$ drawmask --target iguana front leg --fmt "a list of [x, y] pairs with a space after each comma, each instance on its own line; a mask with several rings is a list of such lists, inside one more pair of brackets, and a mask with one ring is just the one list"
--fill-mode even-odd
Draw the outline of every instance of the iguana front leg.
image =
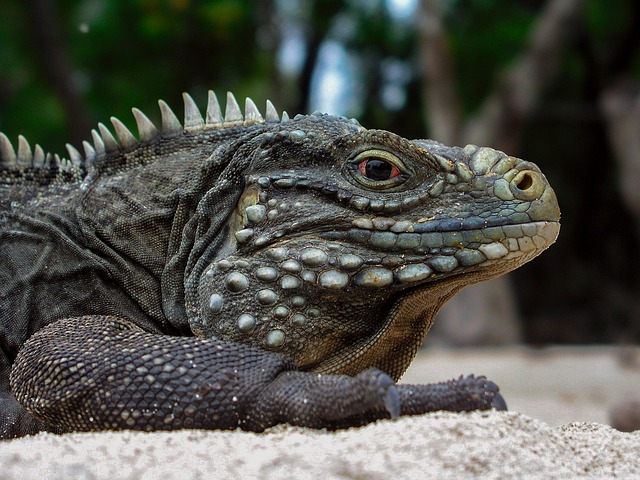
[[121, 430], [171, 430], [185, 428], [261, 430], [280, 423], [330, 429], [362, 425], [377, 419], [441, 409], [465, 410], [484, 409], [504, 405], [495, 385], [481, 377], [464, 379], [430, 386], [395, 386], [391, 378], [378, 370], [370, 369], [354, 377], [298, 371], [287, 357], [239, 344], [210, 339], [158, 335], [145, 332], [129, 322], [115, 317], [78, 317], [59, 321], [38, 332], [26, 343], [16, 359], [11, 374], [11, 388], [16, 398], [34, 417], [62, 431]]

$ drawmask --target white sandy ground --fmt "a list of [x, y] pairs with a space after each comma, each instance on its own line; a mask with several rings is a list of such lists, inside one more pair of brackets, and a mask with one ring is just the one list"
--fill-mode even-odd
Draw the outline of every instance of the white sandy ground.
[[[439, 413], [378, 423], [357, 429], [334, 433], [281, 426], [264, 433], [184, 431], [166, 433], [114, 432], [58, 436], [45, 434], [0, 443], [0, 479], [135, 479], [248, 478], [395, 479], [412, 478], [462, 479], [471, 478], [493, 479], [530, 478], [534, 479], [611, 478], [640, 479], [640, 432], [622, 433], [600, 423], [607, 421], [607, 410], [612, 403], [640, 396], [640, 366], [624, 366], [618, 351], [610, 348], [552, 349], [537, 351], [521, 348], [496, 349], [431, 350], [419, 355], [403, 381], [425, 383], [465, 373], [482, 373], [499, 383], [512, 412], [475, 412], [468, 414]], [[640, 357], [640, 349], [627, 356], [627, 364]]]

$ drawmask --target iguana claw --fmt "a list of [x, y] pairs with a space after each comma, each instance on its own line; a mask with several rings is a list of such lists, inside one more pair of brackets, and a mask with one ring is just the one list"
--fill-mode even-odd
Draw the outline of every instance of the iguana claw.
[[495, 396], [491, 405], [494, 409], [501, 411], [506, 411], [508, 410], [507, 405], [504, 399], [501, 394], [497, 393]]
[[396, 387], [393, 386], [388, 389], [386, 396], [385, 394], [384, 402], [386, 410], [388, 411], [392, 419], [397, 419], [400, 415], [400, 406], [401, 408], [400, 398]]

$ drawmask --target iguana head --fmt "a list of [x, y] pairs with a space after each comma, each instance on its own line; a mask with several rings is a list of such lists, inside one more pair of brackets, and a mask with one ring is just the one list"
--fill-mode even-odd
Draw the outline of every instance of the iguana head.
[[448, 147], [429, 140], [407, 140], [390, 132], [365, 129], [352, 120], [318, 113], [264, 124], [242, 145], [244, 189], [224, 228], [226, 239], [203, 269], [195, 269], [194, 297], [186, 286], [192, 331], [199, 335], [241, 342], [289, 355], [299, 367], [324, 372], [353, 374], [373, 365], [398, 378], [415, 354], [441, 305], [462, 287], [508, 272], [535, 257], [554, 242], [558, 234], [560, 214], [555, 194], [537, 166], [489, 148]]

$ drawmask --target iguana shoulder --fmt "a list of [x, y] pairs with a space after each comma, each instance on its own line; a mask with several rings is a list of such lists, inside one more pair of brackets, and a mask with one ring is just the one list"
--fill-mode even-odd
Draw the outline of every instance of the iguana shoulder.
[[115, 135], [101, 123], [82, 153], [68, 145], [69, 159], [47, 154], [20, 138], [17, 153], [5, 135], [0, 135], [0, 335], [0, 425], [4, 438], [41, 430], [64, 431], [119, 429], [240, 428], [258, 431], [281, 422], [320, 428], [344, 428], [383, 418], [441, 409], [464, 410], [505, 406], [494, 384], [481, 377], [469, 377], [433, 386], [395, 386], [395, 382], [409, 365], [440, 306], [464, 286], [508, 272], [538, 255], [554, 241], [559, 231], [559, 209], [552, 189], [536, 165], [488, 148], [445, 146], [429, 140], [407, 140], [390, 132], [366, 129], [354, 120], [322, 114], [280, 116], [269, 101], [264, 117], [248, 98], [244, 114], [230, 93], [224, 115], [215, 96], [210, 92], [205, 116], [186, 93], [184, 123], [161, 100], [162, 128], [157, 128], [140, 110], [133, 110], [139, 134], [137, 139], [118, 119], [111, 118]]

